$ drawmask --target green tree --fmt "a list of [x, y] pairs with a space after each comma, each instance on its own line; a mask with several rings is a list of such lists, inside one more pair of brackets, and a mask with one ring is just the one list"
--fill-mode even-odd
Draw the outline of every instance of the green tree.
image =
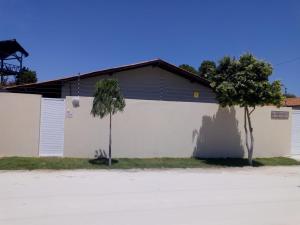
[[31, 70], [27, 68], [23, 68], [21, 72], [17, 75], [15, 80], [15, 84], [19, 85], [19, 84], [36, 83], [37, 81], [37, 77], [36, 72]]
[[204, 78], [210, 80], [210, 77], [214, 75], [214, 73], [216, 70], [216, 63], [212, 61], [206, 60], [204, 60], [201, 64], [199, 68], [199, 75]]
[[297, 96], [295, 94], [291, 93], [286, 93], [283, 95], [287, 98], [296, 98]]
[[110, 129], [109, 134], [109, 166], [111, 166], [111, 148], [112, 140], [111, 136], [112, 124], [112, 115], [118, 112], [118, 111], [122, 111], [125, 107], [125, 101], [121, 93], [119, 86], [118, 81], [114, 79], [103, 79], [105, 80], [98, 81], [96, 84], [96, 90], [95, 90], [93, 103], [91, 113], [94, 117], [98, 116], [101, 118], [105, 117], [105, 116], [109, 115], [109, 119], [110, 123], [109, 128]]
[[[251, 116], [257, 106], [272, 105], [280, 106], [284, 99], [281, 90], [281, 85], [280, 81], [269, 82], [269, 77], [272, 73], [272, 67], [269, 63], [257, 59], [251, 54], [248, 53], [243, 55], [238, 59], [227, 57], [222, 58], [219, 62], [215, 70], [209, 75], [211, 78], [211, 85], [215, 91], [220, 104], [224, 107], [237, 105], [244, 108], [244, 126], [246, 137], [246, 145], [248, 152], [248, 156], [249, 164], [252, 165], [253, 150], [254, 144], [253, 130]], [[250, 136], [250, 142], [248, 141]]]
[[194, 67], [187, 64], [182, 64], [178, 66], [180, 67], [178, 68], [180, 68], [189, 72], [193, 73], [194, 74], [198, 74], [198, 72]]

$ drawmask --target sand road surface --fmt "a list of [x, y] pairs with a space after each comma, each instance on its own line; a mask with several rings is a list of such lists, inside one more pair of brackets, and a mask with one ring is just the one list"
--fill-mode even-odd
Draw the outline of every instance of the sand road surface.
[[226, 225], [300, 225], [300, 166], [278, 167], [219, 169], [183, 169], [161, 170], [90, 170], [56, 171], [0, 171], [0, 225], [100, 225], [117, 225], [121, 224], [136, 225], [197, 225], [201, 224]]

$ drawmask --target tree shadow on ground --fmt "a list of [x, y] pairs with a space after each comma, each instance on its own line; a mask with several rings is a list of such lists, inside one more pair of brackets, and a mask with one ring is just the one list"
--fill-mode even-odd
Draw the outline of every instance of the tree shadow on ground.
[[[105, 150], [100, 149], [95, 151], [95, 157], [94, 159], [90, 159], [89, 162], [90, 163], [94, 165], [107, 165], [109, 164], [109, 160], [105, 151]], [[118, 160], [114, 159], [112, 159], [112, 165], [118, 163]]]
[[[217, 113], [213, 116], [202, 116], [202, 124], [199, 130], [193, 130], [193, 142], [196, 138], [196, 143], [193, 154], [193, 157], [198, 158], [243, 158], [245, 152], [243, 147], [241, 137], [241, 133], [238, 127], [238, 121], [236, 118], [236, 110], [232, 107], [219, 107]], [[221, 164], [226, 162], [219, 161], [215, 161], [215, 163], [220, 162]], [[242, 165], [243, 160], [239, 161]]]
[[[195, 158], [197, 159], [205, 163], [205, 164], [218, 166], [231, 167], [240, 167], [249, 166], [249, 164], [248, 159], [236, 158]], [[263, 166], [265, 165], [255, 160], [253, 160], [253, 167], [258, 167]]]
[[[109, 161], [108, 163], [108, 158], [96, 158], [94, 159], [90, 159], [89, 162], [90, 163], [94, 165], [108, 165]], [[119, 161], [115, 159], [112, 159], [112, 165], [117, 164]]]

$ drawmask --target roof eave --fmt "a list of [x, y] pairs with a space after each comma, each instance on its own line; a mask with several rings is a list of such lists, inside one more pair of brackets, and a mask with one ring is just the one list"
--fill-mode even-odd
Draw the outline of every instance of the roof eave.
[[210, 88], [211, 88], [208, 80], [204, 79], [197, 75], [182, 69], [161, 59], [153, 59], [155, 60], [146, 61], [134, 64], [131, 64], [123, 66], [106, 69], [83, 74], [80, 74], [76, 76], [72, 76], [59, 79], [52, 80], [36, 83], [20, 85], [10, 86], [12, 87], [8, 87], [5, 89], [12, 89], [22, 87], [28, 87], [38, 85], [44, 85], [54, 83], [61, 83], [69, 81], [77, 80], [80, 76], [80, 79], [84, 79], [93, 77], [106, 74], [110, 74], [138, 68], [149, 66], [157, 66], [164, 69], [172, 72], [177, 74], [186, 79], [188, 79], [192, 82], [197, 82], [202, 84]]

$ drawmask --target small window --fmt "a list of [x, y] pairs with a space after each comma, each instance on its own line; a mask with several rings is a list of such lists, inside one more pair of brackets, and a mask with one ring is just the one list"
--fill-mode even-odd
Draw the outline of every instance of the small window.
[[271, 119], [278, 120], [288, 120], [289, 118], [289, 112], [287, 111], [271, 111]]
[[199, 91], [194, 91], [193, 94], [194, 99], [195, 98], [199, 98], [200, 94]]

